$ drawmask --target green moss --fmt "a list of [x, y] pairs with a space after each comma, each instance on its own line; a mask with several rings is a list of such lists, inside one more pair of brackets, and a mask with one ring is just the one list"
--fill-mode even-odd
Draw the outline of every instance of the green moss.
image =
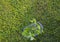
[[[44, 42], [60, 42], [60, 35], [59, 37], [60, 34], [60, 30], [59, 32], [60, 28], [60, 0], [37, 0], [39, 1], [35, 0], [0, 0], [0, 42], [41, 42], [39, 41]], [[41, 35], [40, 35], [37, 37], [35, 38], [38, 40], [32, 41], [30, 41], [24, 38], [23, 37], [21, 34], [22, 31], [21, 30], [22, 28], [30, 24], [29, 20], [33, 18], [36, 18], [38, 22], [39, 21], [43, 24], [44, 28], [44, 31], [45, 33]]]

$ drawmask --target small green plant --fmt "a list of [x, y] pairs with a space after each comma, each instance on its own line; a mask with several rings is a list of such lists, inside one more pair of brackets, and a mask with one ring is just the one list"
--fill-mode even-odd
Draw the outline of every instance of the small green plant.
[[[30, 40], [34, 40], [35, 38], [34, 38], [35, 36], [40, 34], [40, 29], [41, 28], [39, 24], [36, 22], [36, 19], [30, 20], [30, 22], [32, 22], [34, 25], [30, 26], [30, 27], [26, 27], [22, 33], [23, 36], [27, 38], [30, 38]], [[34, 26], [35, 25], [35, 26]]]

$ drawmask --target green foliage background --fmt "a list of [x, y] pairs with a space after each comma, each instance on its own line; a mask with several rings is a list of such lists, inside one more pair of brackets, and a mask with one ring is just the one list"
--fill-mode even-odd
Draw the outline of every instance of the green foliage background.
[[[60, 42], [60, 0], [0, 0], [0, 42]], [[34, 18], [38, 19], [36, 20], [39, 21], [43, 24], [44, 28], [44, 34], [40, 35], [34, 38], [36, 38], [36, 40], [32, 41], [26, 39], [21, 35], [22, 31], [21, 31], [23, 27], [24, 27], [30, 24], [29, 20], [33, 18]]]

